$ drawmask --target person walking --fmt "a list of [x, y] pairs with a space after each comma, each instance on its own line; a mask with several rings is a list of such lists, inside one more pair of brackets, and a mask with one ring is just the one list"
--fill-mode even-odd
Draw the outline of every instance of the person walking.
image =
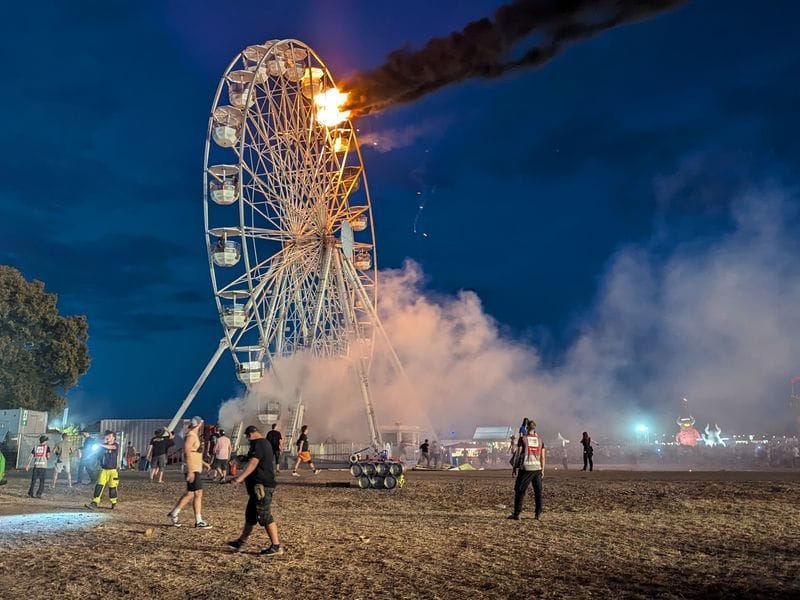
[[225, 483], [228, 472], [228, 468], [232, 447], [232, 443], [230, 439], [225, 433], [223, 429], [219, 429], [216, 443], [214, 447], [214, 458], [212, 462], [213, 477], [219, 476], [219, 483]]
[[[26, 472], [30, 470], [31, 465], [33, 465], [33, 469], [28, 493], [28, 497], [33, 498], [42, 498], [48, 462], [51, 456], [51, 450], [47, 442], [49, 438], [45, 435], [39, 436], [39, 442], [31, 451], [26, 467]], [[38, 480], [38, 489], [34, 496], [34, 488]]]
[[119, 474], [118, 470], [119, 458], [119, 445], [116, 439], [116, 434], [110, 430], [105, 430], [103, 441], [100, 445], [100, 460], [99, 458], [100, 469], [95, 484], [94, 493], [94, 497], [91, 502], [84, 505], [88, 508], [96, 510], [99, 506], [104, 488], [108, 486], [108, 494], [112, 509], [116, 508], [118, 497]]
[[138, 457], [138, 452], [132, 441], [129, 441], [127, 445], [125, 458], [126, 460], [126, 469], [133, 469]]
[[264, 438], [255, 426], [249, 425], [243, 433], [250, 443], [247, 465], [243, 471], [231, 481], [235, 485], [245, 482], [248, 497], [248, 501], [245, 511], [245, 521], [240, 537], [226, 544], [235, 551], [239, 551], [247, 541], [256, 525], [264, 527], [270, 541], [270, 545], [262, 549], [260, 555], [277, 556], [283, 554], [284, 550], [280, 544], [278, 529], [271, 511], [271, 504], [277, 483], [276, 479], [275, 462], [272, 444]]
[[514, 510], [509, 519], [518, 520], [522, 511], [525, 494], [529, 486], [533, 486], [535, 506], [534, 512], [535, 519], [539, 521], [543, 506], [542, 496], [543, 486], [542, 481], [544, 473], [546, 458], [544, 443], [535, 431], [536, 423], [532, 420], [528, 420], [526, 435], [520, 438], [516, 454], [516, 460], [512, 474], [516, 476], [514, 491]]
[[205, 464], [203, 460], [203, 447], [199, 437], [203, 422], [202, 418], [196, 416], [191, 419], [189, 427], [184, 439], [184, 458], [186, 469], [186, 476], [187, 490], [168, 514], [169, 519], [173, 526], [180, 527], [179, 516], [180, 511], [190, 503], [192, 503], [195, 520], [195, 528], [202, 529], [208, 529], [212, 527], [203, 520], [202, 513], [202, 500], [203, 494], [201, 473]]
[[0, 486], [5, 485], [9, 482], [6, 477], [6, 462], [5, 455], [0, 448]]
[[420, 455], [417, 463], [419, 466], [424, 460], [426, 467], [430, 467], [429, 440], [425, 439], [423, 443], [419, 445]]
[[438, 469], [440, 465], [441, 455], [441, 449], [438, 444], [436, 440], [434, 440], [431, 447], [431, 456], [434, 464], [434, 468]]
[[63, 432], [62, 438], [55, 448], [55, 452], [57, 459], [54, 470], [54, 475], [52, 488], [56, 487], [58, 476], [62, 471], [66, 472], [68, 487], [72, 488], [71, 467], [72, 457], [74, 453], [73, 445], [67, 434]]
[[593, 470], [593, 448], [591, 444], [591, 438], [585, 430], [582, 434], [581, 444], [583, 447], [583, 466], [582, 471], [587, 471], [587, 465], [590, 472]]
[[282, 448], [282, 442], [283, 438], [281, 432], [277, 428], [277, 424], [273, 423], [269, 432], [267, 433], [266, 438], [273, 450], [274, 457], [276, 468], [276, 472], [280, 472], [280, 456]]
[[146, 458], [150, 466], [150, 482], [154, 481], [157, 476], [158, 482], [163, 483], [164, 470], [167, 464], [167, 457], [168, 451], [174, 444], [173, 437], [173, 433], [160, 428], [154, 431], [154, 436], [149, 443]]
[[292, 472], [292, 476], [299, 477], [297, 470], [301, 463], [307, 463], [312, 470], [314, 475], [318, 474], [320, 470], [316, 468], [312, 461], [307, 434], [308, 426], [304, 424], [301, 428], [301, 433], [296, 443], [297, 450], [298, 454], [296, 463]]

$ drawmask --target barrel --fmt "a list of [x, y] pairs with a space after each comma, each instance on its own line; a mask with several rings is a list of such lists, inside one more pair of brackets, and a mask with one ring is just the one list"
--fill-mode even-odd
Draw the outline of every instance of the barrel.
[[363, 475], [358, 478], [358, 484], [359, 488], [364, 489], [366, 489], [370, 487], [371, 483], [370, 478], [364, 475]]
[[357, 463], [355, 463], [351, 465], [350, 470], [351, 475], [355, 477], [359, 477], [362, 475], [363, 471], [361, 465]]
[[384, 479], [383, 484], [386, 489], [394, 489], [397, 485], [397, 479], [392, 475], [387, 475]]

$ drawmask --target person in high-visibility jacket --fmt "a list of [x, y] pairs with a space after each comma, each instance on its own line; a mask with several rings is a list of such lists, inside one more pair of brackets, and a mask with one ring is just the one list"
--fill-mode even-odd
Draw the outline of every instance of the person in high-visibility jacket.
[[519, 439], [512, 473], [516, 476], [515, 485], [514, 512], [507, 518], [518, 520], [522, 511], [524, 498], [529, 485], [533, 486], [535, 502], [535, 519], [539, 520], [542, 510], [542, 480], [544, 472], [546, 459], [546, 453], [543, 441], [535, 432], [536, 423], [531, 419], [527, 425], [527, 433]]
[[6, 461], [4, 454], [0, 450], [0, 485], [4, 485], [7, 484], [7, 481], [5, 473]]
[[118, 462], [119, 460], [119, 446], [114, 432], [107, 430], [104, 434], [104, 438], [99, 450], [100, 452], [99, 461], [100, 471], [97, 477], [94, 490], [94, 496], [93, 501], [85, 505], [87, 508], [94, 509], [98, 508], [104, 488], [108, 485], [111, 508], [115, 508], [118, 501], [118, 495], [117, 490], [119, 482]]

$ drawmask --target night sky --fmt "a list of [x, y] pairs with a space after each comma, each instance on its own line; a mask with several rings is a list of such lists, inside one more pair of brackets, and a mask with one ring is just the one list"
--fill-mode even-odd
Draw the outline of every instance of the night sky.
[[[361, 135], [391, 132], [402, 146], [388, 151], [365, 150], [364, 158], [372, 194], [380, 268], [397, 268], [409, 257], [422, 265], [432, 294], [474, 290], [507, 335], [537, 343], [546, 360], [556, 364], [575, 334], [575, 324], [592, 304], [609, 261], [620, 248], [653, 239], [665, 251], [688, 239], [712, 239], [728, 230], [728, 199], [754, 181], [777, 181], [790, 188], [799, 185], [800, 133], [800, 45], [797, 40], [800, 4], [775, 0], [765, 3], [696, 1], [670, 13], [575, 44], [544, 67], [492, 81], [472, 80], [359, 122]], [[221, 334], [208, 271], [202, 220], [203, 151], [208, 114], [220, 75], [235, 54], [248, 45], [274, 38], [298, 38], [314, 48], [337, 78], [378, 65], [388, 52], [407, 43], [415, 47], [490, 13], [502, 2], [385, 2], [327, 1], [259, 2], [32, 2], [6, 7], [0, 45], [4, 91], [0, 100], [4, 117], [0, 203], [0, 263], [12, 265], [58, 294], [61, 312], [88, 315], [92, 368], [69, 394], [71, 410], [81, 417], [170, 417], [216, 347]], [[241, 392], [226, 355], [201, 392], [191, 412], [214, 417], [220, 402]], [[680, 172], [680, 189], [670, 186]]]

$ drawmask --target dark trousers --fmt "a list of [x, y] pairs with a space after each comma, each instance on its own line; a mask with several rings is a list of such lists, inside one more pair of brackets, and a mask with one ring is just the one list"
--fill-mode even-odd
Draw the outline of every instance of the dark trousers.
[[84, 472], [85, 472], [89, 481], [88, 483], [92, 483], [96, 478], [96, 476], [92, 467], [94, 464], [87, 460], [81, 460], [79, 464], [77, 480], [77, 483], [80, 484], [82, 480], [82, 476]]
[[593, 470], [593, 460], [592, 455], [593, 454], [584, 452], [583, 457], [583, 470], [587, 470], [587, 464], [588, 466], [588, 470], [591, 471]]
[[33, 467], [32, 472], [31, 481], [28, 493], [29, 497], [34, 495], [34, 489], [37, 479], [39, 483], [38, 487], [38, 491], [36, 493], [37, 498], [42, 496], [45, 483], [45, 479], [47, 470], [46, 468]]
[[525, 494], [528, 487], [532, 484], [534, 492], [535, 504], [535, 512], [538, 516], [542, 511], [542, 470], [531, 471], [519, 470], [517, 476], [515, 483], [514, 514], [519, 515], [522, 511]]

